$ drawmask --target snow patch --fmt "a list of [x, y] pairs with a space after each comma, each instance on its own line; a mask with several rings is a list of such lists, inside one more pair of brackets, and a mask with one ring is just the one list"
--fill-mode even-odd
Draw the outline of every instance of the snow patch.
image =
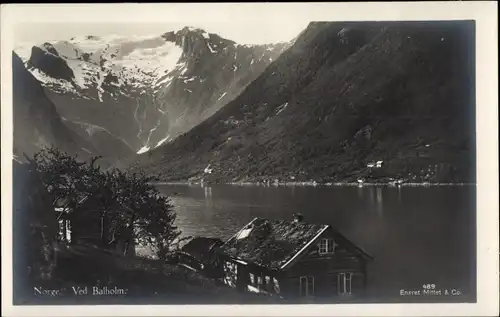
[[173, 78], [172, 76], [165, 76], [158, 79], [160, 80], [156, 82], [155, 85], [155, 86], [159, 86], [165, 84], [165, 83], [169, 83], [169, 85]]
[[73, 60], [77, 59], [82, 56], [83, 52], [79, 47], [74, 44], [67, 41], [58, 41], [54, 43], [52, 43], [52, 45], [60, 56], [65, 58], [68, 59]]
[[76, 94], [79, 95], [78, 93], [71, 82], [61, 79], [56, 79], [49, 76], [42, 71], [36, 68], [30, 70], [31, 74], [39, 81], [45, 86], [49, 86], [56, 89], [56, 90], [61, 91], [71, 92]]
[[193, 77], [183, 80], [184, 83], [187, 83], [192, 81], [195, 80], [196, 77]]
[[170, 140], [170, 135], [167, 135], [166, 137], [162, 139], [156, 144], [155, 148], [160, 146], [164, 143]]
[[212, 54], [217, 53], [217, 51], [212, 48], [210, 44], [210, 43], [207, 42], [207, 46]]
[[228, 92], [224, 92], [218, 99], [218, 101], [222, 99], [227, 93]]
[[150, 148], [146, 146], [142, 146], [144, 147], [140, 147], [142, 148], [138, 150], [137, 154], [142, 154], [150, 150]]
[[181, 76], [185, 74], [186, 73], [188, 69], [187, 68], [187, 63], [185, 62], [181, 63], [178, 63], [175, 69], [175, 70], [180, 71], [181, 71], [180, 74]]
[[[118, 86], [122, 86], [126, 80], [135, 88], [150, 87], [154, 82], [158, 82], [162, 76], [175, 68], [182, 54], [182, 49], [171, 42], [167, 42], [160, 36], [123, 36], [112, 35], [96, 37], [76, 37], [68, 41], [51, 41], [51, 43], [60, 56], [64, 58], [75, 75], [75, 84], [84, 89], [91, 88], [95, 83], [99, 88], [105, 75], [110, 72], [118, 77]], [[15, 49], [25, 60], [29, 59], [32, 45], [24, 43]], [[103, 100], [101, 95], [98, 100]], [[40, 48], [46, 49], [40, 44]], [[61, 87], [63, 90], [68, 87]], [[82, 60], [85, 55], [86, 59]]]
[[286, 109], [288, 105], [288, 102], [287, 102], [283, 104], [278, 108], [276, 115], [277, 115]]

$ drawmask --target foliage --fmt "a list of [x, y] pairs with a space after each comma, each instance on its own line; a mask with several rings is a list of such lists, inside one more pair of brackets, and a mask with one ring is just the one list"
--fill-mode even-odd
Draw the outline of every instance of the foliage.
[[52, 203], [53, 207], [61, 207], [62, 209], [57, 218], [59, 218], [70, 209], [75, 209], [80, 201], [86, 196], [97, 190], [99, 183], [102, 179], [99, 169], [93, 163], [100, 157], [95, 157], [91, 158], [91, 165], [84, 162], [79, 162], [76, 156], [69, 155], [53, 147], [51, 147], [34, 154], [34, 162], [44, 185], [47, 191], [52, 198]]
[[157, 253], [159, 259], [165, 259], [180, 236], [180, 231], [174, 224], [176, 216], [171, 203], [167, 197], [161, 196], [157, 188], [150, 183], [158, 178], [136, 172], [130, 173], [115, 168], [104, 170], [97, 164], [100, 157], [91, 157], [89, 161], [79, 161], [77, 156], [72, 156], [65, 153], [56, 148], [47, 148], [35, 154], [33, 161], [36, 165], [44, 185], [52, 200], [52, 208], [59, 208], [56, 215], [59, 219], [67, 214], [79, 213], [79, 217], [74, 219], [80, 223], [72, 223], [72, 226], [80, 225], [85, 226], [85, 220], [97, 219], [93, 213], [99, 212], [101, 235], [103, 247], [108, 247], [119, 240], [124, 241], [128, 244], [137, 242], [150, 244]]
[[169, 199], [158, 195], [146, 197], [145, 201], [140, 210], [138, 210], [138, 226], [137, 237], [140, 242], [151, 246], [155, 251], [160, 263], [164, 263], [168, 256], [175, 241], [177, 241], [181, 233], [174, 224], [176, 216], [176, 214], [172, 212], [173, 206], [169, 200]]

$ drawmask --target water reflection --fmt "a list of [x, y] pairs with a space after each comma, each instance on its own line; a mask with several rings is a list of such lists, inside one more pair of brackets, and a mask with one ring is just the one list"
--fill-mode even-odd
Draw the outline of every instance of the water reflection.
[[381, 187], [377, 187], [376, 190], [376, 206], [377, 214], [381, 217], [383, 214], [383, 202], [382, 189]]
[[211, 200], [212, 196], [212, 187], [204, 187], [204, 190], [205, 198], [207, 201]]
[[357, 195], [359, 199], [362, 199], [364, 195], [363, 196], [364, 192], [364, 191], [362, 186], [358, 186], [357, 189]]
[[227, 239], [255, 217], [265, 217], [275, 219], [291, 219], [294, 213], [302, 212], [305, 221], [332, 225], [348, 238], [375, 258], [369, 272], [370, 284], [377, 296], [397, 297], [400, 288], [413, 288], [428, 280], [436, 281], [444, 288], [460, 288], [465, 292], [474, 290], [470, 276], [474, 251], [471, 246], [475, 236], [474, 215], [475, 187], [395, 188], [366, 186], [360, 187], [300, 187], [230, 186], [216, 185], [200, 187], [201, 186], [169, 186], [162, 189], [165, 193], [178, 192], [173, 201], [178, 215], [177, 223], [186, 235], [201, 235]]

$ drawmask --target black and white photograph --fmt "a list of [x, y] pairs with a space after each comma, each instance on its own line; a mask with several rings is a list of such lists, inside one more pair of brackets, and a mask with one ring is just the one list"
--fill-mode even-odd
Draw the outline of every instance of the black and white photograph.
[[[477, 17], [449, 18], [402, 18], [412, 12], [400, 5], [402, 13], [362, 19], [347, 13], [348, 3], [323, 9], [310, 3], [311, 15], [291, 3], [207, 4], [161, 4], [154, 14], [154, 4], [135, 4], [136, 14], [144, 19], [127, 21], [120, 4], [95, 4], [93, 10], [100, 13], [100, 21], [90, 15], [90, 5], [60, 5], [60, 14], [57, 5], [2, 6], [2, 19], [9, 17], [8, 41], [2, 24], [2, 230], [9, 215], [2, 240], [9, 238], [9, 254], [2, 253], [2, 266], [9, 261], [11, 294], [8, 305], [15, 308], [86, 306], [123, 308], [107, 314], [130, 314], [132, 307], [164, 308], [158, 314], [178, 305], [194, 307], [242, 307], [239, 313], [257, 314], [244, 307], [274, 307], [313, 307], [325, 304], [322, 314], [335, 314], [335, 306], [360, 307], [364, 304], [483, 304], [498, 311], [498, 153], [479, 154], [498, 149], [498, 125], [486, 127], [493, 120], [497, 125], [498, 100], [480, 99], [497, 95], [497, 60], [490, 62], [494, 81], [484, 84], [485, 66], [480, 64], [479, 40], [490, 37]], [[476, 10], [496, 23], [496, 2], [480, 2]], [[473, 4], [452, 1], [440, 3], [450, 14], [465, 10]], [[10, 167], [8, 196], [4, 191], [4, 166]], [[497, 42], [490, 44], [496, 60]], [[13, 139], [3, 144], [8, 130]]]

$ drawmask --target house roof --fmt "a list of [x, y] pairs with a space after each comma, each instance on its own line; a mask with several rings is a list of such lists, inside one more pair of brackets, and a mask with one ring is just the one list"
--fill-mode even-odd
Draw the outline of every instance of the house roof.
[[271, 220], [260, 218], [255, 218], [221, 246], [220, 250], [228, 255], [241, 261], [248, 261], [272, 269], [278, 269], [285, 265], [310, 244], [326, 230], [330, 226], [322, 224], [314, 224], [310, 223], [281, 220]]
[[250, 223], [245, 226], [232, 237], [219, 247], [219, 250], [239, 261], [254, 263], [272, 269], [283, 269], [287, 267], [302, 255], [326, 230], [330, 230], [336, 240], [340, 242], [355, 253], [365, 258], [372, 259], [370, 255], [343, 236], [329, 225], [308, 223], [302, 221], [272, 220], [260, 218], [254, 218]]

